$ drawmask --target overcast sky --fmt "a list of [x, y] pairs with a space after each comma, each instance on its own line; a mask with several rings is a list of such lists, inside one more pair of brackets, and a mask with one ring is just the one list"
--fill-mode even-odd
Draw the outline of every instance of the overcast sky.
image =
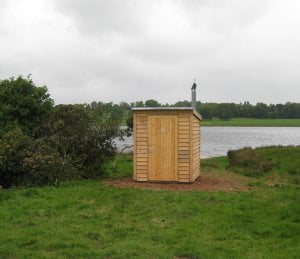
[[121, 0], [0, 0], [0, 80], [13, 76], [32, 74], [33, 81], [37, 84], [47, 86], [55, 103], [88, 103], [95, 100], [109, 102], [131, 101], [153, 99], [163, 102], [173, 103], [179, 100], [190, 99], [190, 88], [195, 76], [197, 81], [197, 99], [203, 102], [238, 102], [247, 100], [252, 103], [261, 102], [271, 103], [300, 102], [300, 0]]

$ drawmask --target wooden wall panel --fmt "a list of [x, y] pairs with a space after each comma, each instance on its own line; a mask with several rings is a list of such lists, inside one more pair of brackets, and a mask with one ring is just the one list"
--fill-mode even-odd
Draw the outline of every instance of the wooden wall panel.
[[134, 157], [134, 179], [140, 181], [147, 181], [148, 179], [148, 114], [146, 113], [140, 113], [134, 112], [134, 143], [135, 149], [134, 147], [135, 152]]
[[193, 114], [192, 125], [192, 137], [193, 147], [192, 154], [193, 158], [192, 167], [192, 179], [190, 180], [194, 181], [200, 174], [200, 123], [199, 119], [195, 116]]
[[189, 182], [190, 180], [190, 145], [191, 141], [190, 136], [190, 112], [179, 112], [178, 115], [178, 181], [181, 182]]
[[133, 112], [133, 145], [134, 143], [133, 152], [133, 165], [134, 169], [133, 178], [135, 180], [137, 180], [137, 173], [136, 164], [137, 154], [138, 156], [137, 152], [136, 143], [137, 139], [136, 122], [136, 112]]

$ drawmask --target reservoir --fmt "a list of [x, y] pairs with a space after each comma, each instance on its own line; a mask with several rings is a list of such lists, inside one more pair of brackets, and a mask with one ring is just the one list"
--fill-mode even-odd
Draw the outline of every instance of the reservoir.
[[[245, 147], [257, 147], [275, 145], [300, 145], [300, 127], [201, 127], [201, 158], [213, 157], [226, 155], [229, 150], [239, 149]], [[133, 144], [132, 137], [127, 137], [124, 142], [116, 141], [117, 148], [120, 150], [127, 144], [128, 145]]]
[[242, 148], [246, 146], [255, 148], [256, 147], [276, 145], [300, 145], [300, 127], [201, 127], [201, 154], [202, 158], [226, 155], [229, 150]]

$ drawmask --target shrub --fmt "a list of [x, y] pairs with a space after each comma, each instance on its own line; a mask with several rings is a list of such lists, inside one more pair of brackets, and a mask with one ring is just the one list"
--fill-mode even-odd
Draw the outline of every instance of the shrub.
[[113, 140], [117, 137], [123, 136], [119, 129], [119, 124], [117, 124], [115, 120], [111, 120], [108, 114], [99, 117], [98, 122], [91, 112], [90, 108], [80, 105], [57, 105], [50, 114], [50, 118], [46, 130], [47, 142], [63, 157], [67, 156], [70, 157], [72, 165], [82, 172], [82, 177], [94, 177], [103, 173], [103, 169], [107, 161], [114, 157], [115, 151], [115, 145]]
[[53, 149], [42, 140], [34, 140], [27, 136], [18, 128], [16, 128], [3, 135], [0, 140], [0, 185], [4, 188], [9, 188], [13, 186], [26, 185], [41, 185], [57, 183], [69, 179], [74, 179], [78, 178], [78, 173], [71, 164], [69, 159], [66, 157], [61, 157], [58, 152]]
[[22, 164], [24, 169], [27, 172], [24, 176], [23, 182], [28, 185], [39, 185], [54, 184], [62, 181], [81, 178], [79, 174], [75, 167], [72, 166], [71, 161], [68, 157], [61, 157], [59, 153], [43, 141], [43, 140], [39, 140], [34, 142], [32, 146], [26, 148], [25, 157]]
[[23, 168], [22, 163], [25, 157], [25, 150], [28, 145], [30, 145], [31, 140], [28, 136], [24, 135], [20, 129], [17, 128], [10, 131], [3, 135], [0, 139], [0, 186], [7, 188], [13, 185], [18, 185], [22, 183], [24, 174], [26, 173]]
[[245, 148], [238, 150], [232, 151], [228, 151], [227, 155], [229, 160], [229, 167], [230, 167], [243, 174], [249, 176], [260, 176], [272, 170], [275, 166], [275, 164], [270, 160], [266, 159], [255, 150], [249, 147], [245, 147]]

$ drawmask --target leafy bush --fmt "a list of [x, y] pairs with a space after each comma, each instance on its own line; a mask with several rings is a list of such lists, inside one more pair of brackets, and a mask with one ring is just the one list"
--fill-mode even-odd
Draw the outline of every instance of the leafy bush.
[[275, 165], [272, 161], [267, 159], [262, 156], [255, 150], [249, 147], [245, 147], [245, 148], [238, 150], [232, 151], [228, 151], [227, 155], [229, 160], [229, 167], [230, 167], [243, 174], [249, 176], [260, 176], [272, 170], [275, 166]]
[[63, 157], [67, 156], [70, 157], [72, 165], [82, 172], [82, 177], [94, 177], [103, 173], [103, 169], [107, 161], [113, 158], [115, 151], [115, 145], [113, 141], [116, 137], [121, 137], [122, 135], [119, 129], [119, 124], [110, 119], [109, 115], [98, 116], [98, 122], [96, 123], [95, 115], [92, 114], [90, 108], [80, 105], [57, 105], [50, 114], [50, 119], [46, 128], [46, 134], [47, 142]]
[[72, 179], [76, 179], [80, 178], [80, 175], [76, 168], [72, 166], [71, 161], [69, 157], [61, 157], [59, 153], [43, 141], [39, 140], [34, 142], [32, 146], [26, 148], [25, 157], [22, 164], [25, 172], [23, 182], [28, 185], [39, 185], [54, 184], [63, 181]]
[[22, 183], [23, 177], [26, 172], [25, 172], [22, 164], [25, 157], [25, 150], [28, 145], [30, 145], [31, 140], [28, 136], [24, 135], [20, 129], [16, 127], [16, 129], [10, 131], [3, 135], [0, 139], [0, 186], [7, 188], [13, 185], [18, 185]]
[[0, 140], [0, 185], [4, 188], [21, 185], [41, 185], [57, 183], [69, 179], [75, 179], [79, 177], [77, 172], [70, 163], [69, 159], [60, 157], [59, 153], [41, 140], [35, 140], [27, 136], [18, 128], [16, 128], [4, 134]]

